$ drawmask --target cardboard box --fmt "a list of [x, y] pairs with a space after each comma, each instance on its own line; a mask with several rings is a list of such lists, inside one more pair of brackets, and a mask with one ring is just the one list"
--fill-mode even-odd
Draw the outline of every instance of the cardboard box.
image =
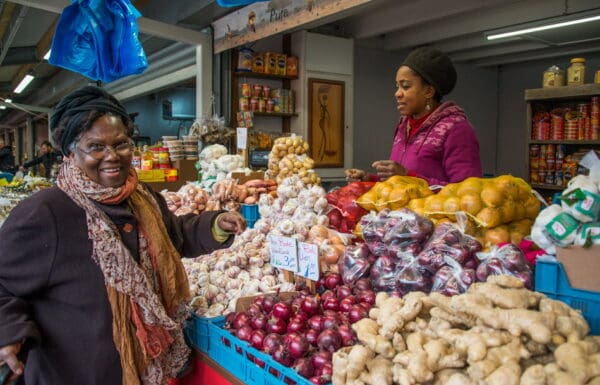
[[232, 179], [236, 179], [238, 180], [238, 184], [242, 184], [250, 180], [256, 180], [254, 179], [264, 180], [265, 176], [265, 175], [264, 171], [253, 171], [247, 175], [243, 172], [233, 172], [232, 175]]
[[585, 290], [600, 292], [600, 279], [597, 278], [600, 271], [600, 245], [594, 245], [588, 248], [573, 246], [566, 248], [561, 248], [557, 247], [557, 258], [562, 264], [566, 272], [569, 281], [572, 287]]

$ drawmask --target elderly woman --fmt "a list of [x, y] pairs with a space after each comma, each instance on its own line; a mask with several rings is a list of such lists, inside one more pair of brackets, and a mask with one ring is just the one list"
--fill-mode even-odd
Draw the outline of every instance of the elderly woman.
[[126, 110], [115, 98], [98, 87], [87, 86], [65, 97], [57, 106], [51, 121], [54, 141], [66, 156], [58, 175], [57, 186], [37, 193], [13, 209], [0, 231], [0, 365], [6, 363], [16, 375], [25, 374], [25, 383], [63, 385], [162, 384], [179, 373], [189, 359], [190, 351], [184, 342], [182, 324], [187, 316], [186, 304], [190, 298], [187, 279], [180, 257], [193, 257], [230, 244], [234, 234], [244, 230], [246, 224], [238, 212], [214, 212], [176, 217], [169, 212], [163, 199], [138, 181], [132, 166], [132, 125]]
[[345, 170], [348, 181], [375, 179], [386, 179], [394, 175], [405, 175], [416, 176], [427, 180], [430, 185], [445, 185], [449, 183], [459, 182], [471, 176], [480, 177], [482, 172], [479, 154], [479, 143], [463, 109], [451, 101], [442, 102], [442, 97], [451, 92], [455, 85], [457, 77], [455, 69], [450, 59], [440, 51], [429, 47], [422, 47], [411, 52], [398, 69], [396, 75], [396, 89], [395, 96], [401, 117], [395, 131], [391, 153], [389, 159], [374, 162], [372, 166], [377, 172], [377, 176], [371, 177], [361, 170], [353, 169]]

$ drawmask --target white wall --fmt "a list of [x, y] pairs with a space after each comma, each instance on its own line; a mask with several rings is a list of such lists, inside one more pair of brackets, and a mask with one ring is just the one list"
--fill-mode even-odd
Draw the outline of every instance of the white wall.
[[[395, 72], [407, 53], [394, 54], [380, 50], [356, 47], [355, 52], [355, 136], [354, 167], [368, 169], [373, 161], [388, 158], [395, 126], [399, 118], [394, 97], [395, 87]], [[444, 99], [456, 101], [466, 112], [469, 119], [475, 130], [480, 142], [480, 152], [484, 173], [495, 173], [495, 154], [497, 107], [497, 77], [495, 69], [484, 69], [466, 65], [457, 65], [458, 79], [456, 88]]]

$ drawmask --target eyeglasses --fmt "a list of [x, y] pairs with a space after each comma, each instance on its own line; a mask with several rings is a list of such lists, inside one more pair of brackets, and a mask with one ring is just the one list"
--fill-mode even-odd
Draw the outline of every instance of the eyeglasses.
[[94, 143], [90, 144], [88, 148], [84, 148], [77, 146], [79, 150], [97, 160], [103, 159], [106, 155], [109, 149], [115, 153], [120, 156], [127, 156], [131, 154], [134, 146], [132, 142], [126, 141], [127, 142], [122, 142], [112, 146], [101, 144]]

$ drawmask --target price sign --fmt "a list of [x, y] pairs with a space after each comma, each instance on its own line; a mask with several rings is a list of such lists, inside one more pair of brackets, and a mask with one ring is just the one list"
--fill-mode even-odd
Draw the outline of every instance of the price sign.
[[236, 133], [237, 135], [237, 149], [244, 150], [247, 148], [247, 128], [245, 127], [237, 127]]
[[271, 264], [276, 267], [296, 273], [298, 269], [297, 241], [292, 238], [277, 236], [270, 236], [269, 239], [270, 256]]
[[315, 281], [319, 281], [319, 263], [318, 246], [312, 243], [298, 242], [298, 274], [308, 279]]

